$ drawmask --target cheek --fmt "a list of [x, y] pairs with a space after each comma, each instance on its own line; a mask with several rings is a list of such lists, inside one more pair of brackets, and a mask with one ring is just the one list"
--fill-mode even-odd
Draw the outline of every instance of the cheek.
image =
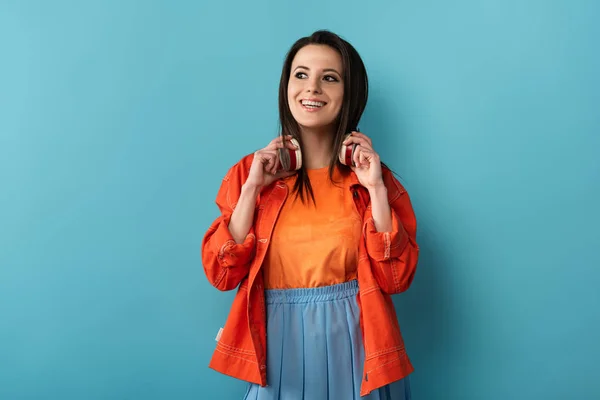
[[287, 91], [288, 105], [291, 108], [296, 104], [297, 90], [294, 86], [295, 85], [288, 85]]
[[301, 89], [299, 84], [298, 83], [294, 81], [290, 81], [287, 88], [288, 98], [291, 100], [295, 98], [298, 94], [299, 90]]
[[336, 109], [341, 109], [344, 97], [344, 93], [343, 88], [342, 90], [336, 91], [333, 95], [334, 100], [336, 104]]

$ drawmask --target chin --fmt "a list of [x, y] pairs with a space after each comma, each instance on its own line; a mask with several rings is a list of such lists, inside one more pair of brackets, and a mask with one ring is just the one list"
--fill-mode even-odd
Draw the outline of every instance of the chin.
[[333, 124], [313, 123], [303, 123], [300, 121], [298, 121], [298, 126], [299, 124], [300, 128], [306, 129], [317, 130], [317, 131], [326, 129], [331, 127], [332, 125]]
[[318, 119], [302, 118], [302, 116], [298, 119], [295, 115], [294, 118], [300, 127], [310, 129], [321, 129], [325, 128], [330, 127], [336, 122], [331, 120], [327, 119], [327, 120]]
[[297, 120], [299, 125], [302, 127], [307, 128], [315, 129], [316, 128], [322, 128], [328, 125], [329, 124], [321, 123], [322, 122], [309, 121]]

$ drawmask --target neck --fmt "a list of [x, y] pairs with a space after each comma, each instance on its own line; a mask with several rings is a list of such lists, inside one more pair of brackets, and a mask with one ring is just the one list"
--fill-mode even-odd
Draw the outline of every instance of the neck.
[[302, 154], [303, 164], [308, 169], [317, 169], [329, 166], [332, 154], [332, 145], [334, 138], [334, 132], [330, 129], [310, 129], [302, 128], [301, 131], [302, 147], [303, 145]]

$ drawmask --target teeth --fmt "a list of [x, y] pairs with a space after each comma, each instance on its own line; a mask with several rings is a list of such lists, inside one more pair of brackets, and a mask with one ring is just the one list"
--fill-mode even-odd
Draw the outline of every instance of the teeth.
[[324, 106], [325, 103], [321, 102], [316, 102], [312, 101], [302, 100], [302, 105], [307, 106], [317, 107], [321, 107]]

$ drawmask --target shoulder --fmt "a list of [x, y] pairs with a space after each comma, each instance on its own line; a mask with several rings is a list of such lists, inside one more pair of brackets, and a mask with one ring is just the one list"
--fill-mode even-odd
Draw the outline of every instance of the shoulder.
[[382, 162], [382, 176], [387, 189], [397, 196], [398, 196], [406, 192], [405, 188], [396, 177], [393, 171], [386, 165]]
[[222, 179], [220, 187], [216, 196], [216, 201], [222, 210], [226, 208], [233, 209], [240, 195], [242, 186], [245, 182], [249, 174], [250, 168], [255, 154], [250, 154], [243, 157], [227, 170]]
[[250, 169], [254, 158], [254, 153], [246, 155], [229, 168], [224, 177], [223, 176], [223, 181], [233, 185], [242, 185], [245, 181], [249, 174]]

